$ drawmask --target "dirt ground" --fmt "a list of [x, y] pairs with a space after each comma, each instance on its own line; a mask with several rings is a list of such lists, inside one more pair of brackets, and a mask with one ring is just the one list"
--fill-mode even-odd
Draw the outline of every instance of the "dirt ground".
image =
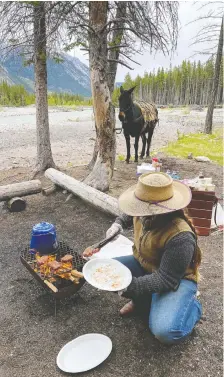
[[[222, 178], [223, 176], [222, 167], [214, 163], [207, 163], [197, 162], [194, 160], [180, 159], [169, 157], [160, 152], [156, 154], [162, 162], [162, 171], [166, 172], [166, 170], [177, 171], [181, 179], [186, 178], [193, 178], [198, 176], [199, 172], [203, 172], [205, 176], [213, 178], [213, 181], [216, 186], [216, 191], [219, 197], [222, 198]], [[112, 182], [108, 194], [112, 196], [117, 197], [126, 189], [131, 185], [136, 183], [136, 174], [137, 164], [131, 161], [129, 165], [122, 161], [116, 161]], [[6, 170], [0, 170], [0, 184], [4, 185], [21, 181], [31, 179], [33, 172], [32, 167], [16, 167]], [[89, 173], [88, 167], [84, 165], [67, 168], [61, 168], [61, 171], [79, 180], [83, 180]], [[39, 177], [44, 185], [49, 185], [50, 181], [43, 177]], [[139, 165], [143, 162], [151, 162], [150, 157], [149, 159], [139, 160]]]
[[[117, 313], [125, 301], [115, 294], [98, 291], [86, 283], [77, 294], [57, 302], [55, 315], [55, 303], [48, 293], [35, 281], [19, 260], [20, 251], [29, 243], [32, 226], [41, 221], [47, 221], [56, 224], [58, 236], [80, 253], [88, 246], [103, 238], [113, 219], [86, 205], [75, 197], [65, 203], [66, 196], [60, 191], [47, 197], [40, 194], [27, 197], [27, 208], [25, 212], [11, 214], [1, 206], [0, 213], [1, 244], [0, 249], [0, 280], [1, 284], [0, 297], [0, 377], [57, 377], [65, 375], [56, 367], [56, 356], [63, 345], [78, 336], [92, 332], [105, 334], [110, 337], [113, 343], [113, 349], [109, 358], [97, 368], [81, 375], [92, 377], [143, 377], [147, 376], [158, 377], [216, 377], [222, 375], [222, 235], [205, 237], [200, 237], [199, 242], [203, 252], [203, 258], [201, 270], [202, 278], [199, 287], [204, 312], [203, 317], [188, 340], [177, 346], [167, 347], [160, 344], [148, 330], [146, 321], [139, 317], [123, 319]], [[221, 199], [222, 168], [214, 164], [197, 163], [190, 160], [177, 160], [163, 156], [163, 170], [170, 169], [178, 170], [182, 178], [194, 178], [202, 169], [207, 176], [212, 176], [217, 188], [217, 192]], [[124, 162], [117, 162], [110, 194], [116, 196], [127, 187], [136, 182], [136, 165], [133, 163], [124, 167]], [[29, 177], [31, 170], [26, 168], [16, 168], [0, 172], [0, 183], [4, 184], [23, 180]], [[86, 167], [67, 169], [67, 173], [81, 180], [87, 173]], [[131, 236], [131, 231], [125, 235]]]

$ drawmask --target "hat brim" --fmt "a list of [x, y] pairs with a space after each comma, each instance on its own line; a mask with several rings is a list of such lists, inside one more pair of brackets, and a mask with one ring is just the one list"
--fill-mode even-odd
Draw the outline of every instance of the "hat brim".
[[157, 202], [148, 202], [142, 201], [135, 196], [135, 191], [136, 185], [131, 187], [122, 194], [119, 198], [119, 206], [121, 211], [126, 214], [132, 216], [148, 216], [162, 214], [176, 211], [187, 207], [191, 200], [192, 194], [190, 188], [181, 182], [177, 181], [173, 181], [173, 197], [165, 201]]

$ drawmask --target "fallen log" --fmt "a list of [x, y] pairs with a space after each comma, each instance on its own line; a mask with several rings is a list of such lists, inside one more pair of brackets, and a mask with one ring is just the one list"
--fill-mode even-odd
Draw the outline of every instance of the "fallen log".
[[40, 180], [33, 180], [31, 181], [27, 181], [18, 183], [10, 184], [4, 186], [0, 186], [0, 201], [3, 201], [8, 200], [15, 197], [20, 197], [37, 193], [41, 192], [41, 184]]
[[110, 214], [116, 216], [120, 214], [120, 212], [117, 199], [112, 197], [89, 186], [83, 182], [81, 182], [53, 168], [50, 168], [45, 171], [45, 176], [49, 179], [55, 184], [58, 185], [77, 196], [89, 204], [92, 205], [98, 209]]
[[26, 206], [26, 202], [25, 200], [21, 198], [16, 197], [11, 199], [10, 199], [7, 204], [8, 208], [9, 208], [10, 212], [19, 212], [25, 210]]

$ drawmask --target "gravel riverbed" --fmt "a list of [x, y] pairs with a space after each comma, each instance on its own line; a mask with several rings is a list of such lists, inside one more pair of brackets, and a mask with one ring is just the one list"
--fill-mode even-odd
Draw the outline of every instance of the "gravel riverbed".
[[[59, 167], [65, 167], [88, 163], [91, 158], [94, 144], [95, 133], [93, 113], [92, 108], [86, 108], [78, 110], [70, 110], [63, 108], [50, 108], [49, 113], [50, 129], [52, 149], [54, 160]], [[1, 108], [0, 115], [0, 170], [7, 169], [14, 167], [31, 167], [35, 165], [36, 149], [36, 122], [35, 115], [36, 111], [34, 106], [20, 108]], [[202, 111], [191, 111], [187, 108], [181, 109], [159, 109], [159, 123], [155, 130], [152, 141], [151, 150], [157, 150], [165, 145], [170, 141], [177, 139], [177, 132], [186, 134], [203, 130], [206, 113], [206, 108]], [[117, 154], [125, 155], [126, 151], [125, 139], [122, 133], [117, 136]], [[214, 126], [220, 126], [222, 122], [222, 109], [216, 109], [214, 115]], [[116, 127], [122, 126], [116, 116], [117, 122]], [[132, 156], [134, 151], [133, 145], [135, 140], [132, 140]], [[139, 149], [141, 151], [141, 141]]]

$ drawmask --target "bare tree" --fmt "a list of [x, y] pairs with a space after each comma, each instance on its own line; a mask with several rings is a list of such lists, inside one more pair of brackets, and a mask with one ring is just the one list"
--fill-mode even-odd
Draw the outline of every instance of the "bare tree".
[[50, 139], [48, 110], [47, 89], [47, 69], [46, 65], [47, 61], [46, 40], [46, 17], [45, 8], [46, 4], [43, 2], [38, 2], [33, 7], [33, 12], [34, 26], [33, 30], [34, 36], [34, 58], [35, 80], [36, 108], [36, 123], [37, 145], [37, 159], [36, 172], [44, 171], [48, 168], [55, 167], [52, 155]]
[[47, 42], [46, 19], [46, 12], [50, 4], [42, 2], [6, 2], [1, 3], [1, 11], [3, 23], [1, 25], [1, 44], [4, 53], [9, 53], [14, 52], [15, 55], [22, 54], [27, 65], [34, 62], [35, 80], [36, 106], [36, 124], [37, 146], [37, 159], [35, 173], [45, 170], [50, 167], [55, 167], [52, 155], [50, 139], [48, 111], [47, 92], [47, 69], [46, 65], [47, 57]]
[[74, 44], [80, 44], [89, 54], [93, 100], [97, 134], [97, 139], [94, 150], [95, 154], [92, 162], [95, 162], [93, 169], [85, 181], [90, 185], [104, 191], [108, 189], [113, 174], [113, 170], [115, 155], [115, 126], [114, 111], [111, 100], [111, 96], [114, 85], [118, 63], [119, 64], [132, 69], [131, 65], [139, 63], [132, 56], [141, 53], [146, 48], [154, 52], [159, 51], [166, 53], [175, 48], [176, 44], [178, 29], [178, 3], [166, 1], [146, 2], [122, 2], [107, 2], [89, 2], [89, 13], [83, 5], [78, 6], [70, 13], [69, 36], [73, 41], [70, 46], [74, 48]]
[[126, 17], [127, 11], [127, 2], [118, 2], [116, 5], [116, 12], [115, 16], [116, 24], [116, 28], [109, 34], [107, 51], [108, 53], [108, 62], [107, 79], [111, 95], [112, 95], [114, 88], [118, 64], [121, 49], [127, 47], [127, 44], [124, 43], [122, 48], [122, 42], [124, 35], [124, 30], [123, 25]]
[[55, 167], [52, 155], [50, 139], [48, 110], [47, 93], [47, 59], [49, 55], [53, 56], [58, 58], [58, 50], [60, 49], [63, 30], [62, 26], [66, 19], [67, 15], [76, 4], [76, 2], [42, 2], [38, 1], [32, 2], [14, 2], [4, 2], [0, 3], [1, 20], [0, 29], [0, 45], [2, 56], [9, 54], [22, 55], [24, 59], [24, 64], [34, 64], [35, 80], [36, 106], [37, 156], [35, 172], [43, 171], [50, 167]]
[[[209, 134], [212, 133], [213, 121], [213, 114], [218, 90], [221, 67], [222, 62], [223, 44], [223, 15], [224, 9], [222, 1], [215, 1], [211, 2], [203, 2], [198, 9], [198, 11], [204, 11], [204, 13], [192, 22], [202, 22], [202, 25], [199, 30], [192, 45], [200, 45], [200, 51], [196, 51], [197, 55], [198, 54], [208, 55], [209, 58], [214, 58], [216, 55], [215, 70], [214, 75], [212, 83], [212, 91], [209, 97], [210, 101], [209, 100], [208, 108], [206, 116], [204, 132]], [[201, 3], [197, 1], [196, 4]]]
[[92, 92], [96, 126], [97, 127], [98, 147], [98, 153], [96, 161], [92, 171], [85, 182], [96, 188], [105, 191], [109, 189], [109, 183], [112, 177], [115, 158], [115, 144], [116, 142], [114, 130], [115, 126], [115, 112], [111, 100], [111, 96], [107, 79], [107, 30], [105, 27], [107, 20], [107, 14], [108, 2], [89, 2], [89, 46], [90, 68]]
[[[118, 63], [120, 52], [120, 47], [116, 46], [121, 46], [122, 38], [123, 38], [124, 30], [122, 27], [123, 22], [121, 21], [126, 17], [127, 2], [124, 1], [117, 4], [115, 19], [120, 20], [118, 23], [118, 28], [114, 30], [111, 36], [111, 40], [108, 42], [108, 46], [107, 50], [109, 60], [108, 64], [107, 75], [107, 80], [111, 97], [113, 92], [117, 70]], [[96, 137], [92, 159], [89, 164], [89, 168], [92, 169], [96, 161], [99, 150], [98, 130], [95, 122]]]
[[221, 23], [219, 39], [218, 47], [216, 57], [215, 69], [213, 83], [212, 88], [212, 92], [210, 98], [210, 102], [208, 106], [207, 115], [206, 113], [205, 127], [204, 132], [208, 134], [212, 134], [213, 116], [214, 108], [218, 90], [220, 73], [222, 61], [223, 45], [223, 18]]

